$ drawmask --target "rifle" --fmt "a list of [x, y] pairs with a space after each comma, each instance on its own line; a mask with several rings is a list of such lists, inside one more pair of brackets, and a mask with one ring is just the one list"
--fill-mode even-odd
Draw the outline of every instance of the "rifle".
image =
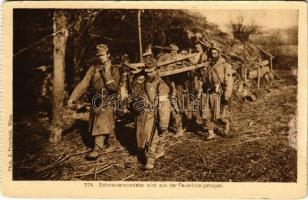
[[[153, 106], [154, 111], [153, 109], [154, 115], [154, 120], [151, 131], [149, 140], [146, 142], [145, 146], [147, 150], [149, 149], [152, 144], [154, 136], [156, 129], [158, 126], [158, 116], [157, 118], [158, 113], [156, 112], [158, 112], [155, 105], [153, 105], [153, 104], [155, 101], [155, 99], [152, 103], [152, 104], [154, 107]], [[144, 83], [145, 89], [146, 95], [147, 95], [149, 100], [151, 99], [149, 94], [146, 88], [145, 82], [146, 83], [145, 81]]]
[[156, 129], [158, 126], [158, 122], [157, 111], [154, 107], [155, 111], [154, 109], [154, 120], [153, 125], [151, 131], [149, 140], [147, 141], [145, 146], [147, 150], [151, 147], [153, 140]]

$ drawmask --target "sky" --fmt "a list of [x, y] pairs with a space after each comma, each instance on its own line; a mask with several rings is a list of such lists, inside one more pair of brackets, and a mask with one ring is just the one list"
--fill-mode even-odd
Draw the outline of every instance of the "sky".
[[294, 26], [297, 26], [298, 18], [298, 12], [295, 10], [272, 10], [274, 9], [268, 10], [213, 10], [207, 9], [209, 10], [189, 10], [192, 12], [196, 12], [206, 17], [209, 22], [217, 24], [220, 28], [220, 29], [224, 31], [228, 31], [228, 25], [230, 22], [230, 20], [236, 21], [239, 16], [243, 16], [246, 22], [253, 22], [260, 26], [265, 30], [275, 28], [286, 28]]

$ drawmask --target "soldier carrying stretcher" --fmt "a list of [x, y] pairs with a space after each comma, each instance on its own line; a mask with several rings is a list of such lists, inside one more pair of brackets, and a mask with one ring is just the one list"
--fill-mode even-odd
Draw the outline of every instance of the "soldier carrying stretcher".
[[[154, 169], [155, 160], [165, 155], [164, 146], [164, 137], [168, 127], [170, 112], [170, 105], [168, 97], [169, 92], [169, 88], [163, 80], [158, 77], [156, 62], [151, 52], [147, 52], [143, 55], [145, 62], [145, 78], [137, 78], [134, 87], [135, 91], [133, 92], [135, 101], [132, 105], [137, 112], [136, 121], [136, 133], [139, 159], [144, 166], [144, 169], [149, 170]], [[142, 163], [144, 158], [146, 163]]]

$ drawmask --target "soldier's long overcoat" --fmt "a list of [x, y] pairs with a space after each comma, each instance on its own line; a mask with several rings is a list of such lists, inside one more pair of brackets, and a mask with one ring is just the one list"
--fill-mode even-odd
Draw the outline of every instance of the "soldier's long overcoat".
[[[203, 71], [202, 82], [207, 87], [203, 87], [203, 92], [201, 103], [202, 109], [201, 107], [202, 113], [202, 118], [214, 121], [221, 118], [226, 118], [228, 114], [227, 110], [225, 105], [221, 105], [221, 98], [229, 99], [231, 97], [233, 88], [232, 67], [224, 59], [220, 57], [216, 62], [212, 63]], [[209, 90], [205, 92], [204, 90]]]
[[[170, 103], [168, 98], [169, 92], [169, 87], [162, 79], [158, 78], [154, 82], [145, 81], [139, 84], [143, 87], [139, 87], [142, 91], [137, 93], [141, 98], [143, 102], [135, 102], [135, 108], [142, 110], [140, 111], [136, 118], [136, 130], [137, 146], [140, 148], [144, 148], [147, 142], [150, 140], [151, 134], [157, 134], [157, 130], [158, 126], [168, 128], [169, 121], [170, 115]], [[158, 123], [154, 125], [155, 119], [157, 116]], [[156, 105], [160, 102], [160, 106]], [[143, 109], [139, 108], [143, 107]]]
[[[109, 60], [105, 65], [95, 64], [91, 65], [82, 81], [78, 84], [71, 95], [70, 99], [75, 101], [81, 97], [87, 90], [90, 85], [93, 87], [95, 94], [93, 95], [100, 95], [105, 94], [103, 95], [107, 100], [109, 96], [117, 93], [118, 87], [120, 78], [118, 69], [112, 66]], [[109, 102], [106, 106], [101, 109], [95, 109], [93, 106], [93, 102], [91, 102], [91, 107], [89, 117], [89, 132], [94, 136], [105, 134], [110, 134], [113, 130], [115, 125], [114, 124], [115, 121], [114, 116], [114, 109]]]

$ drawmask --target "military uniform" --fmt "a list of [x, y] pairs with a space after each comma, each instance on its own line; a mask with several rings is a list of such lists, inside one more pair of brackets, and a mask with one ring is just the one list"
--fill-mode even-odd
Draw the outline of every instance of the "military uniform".
[[203, 90], [201, 100], [201, 104], [202, 118], [204, 121], [205, 128], [209, 131], [210, 136], [207, 138], [211, 139], [214, 137], [213, 130], [219, 121], [223, 122], [225, 126], [224, 133], [227, 134], [229, 130], [229, 122], [227, 119], [229, 115], [227, 107], [228, 107], [228, 102], [231, 96], [233, 88], [232, 67], [220, 56], [217, 61], [211, 61], [208, 67], [204, 69], [202, 76]]
[[[195, 121], [198, 126], [201, 125], [202, 125], [202, 119], [200, 110], [201, 104], [202, 86], [202, 82], [200, 78], [200, 74], [202, 70], [198, 69], [193, 73], [193, 78], [192, 84], [193, 82], [193, 87], [192, 94], [193, 94], [195, 98], [193, 102], [193, 116], [195, 117]], [[194, 59], [195, 64], [205, 63], [208, 61], [208, 57], [206, 53], [204, 52], [202, 47], [200, 43], [198, 43], [195, 45], [195, 49], [197, 53], [197, 55]]]
[[[165, 82], [156, 75], [153, 80], [149, 80], [148, 76], [144, 79], [136, 79], [138, 82], [134, 84], [134, 89], [139, 91], [134, 91], [135, 96], [134, 99], [136, 100], [133, 105], [133, 108], [137, 111], [136, 122], [136, 131], [137, 145], [139, 150], [144, 150], [146, 159], [145, 169], [153, 169], [155, 160], [156, 159], [164, 155], [164, 132], [167, 130], [170, 116], [170, 103], [168, 98], [169, 92], [169, 88]], [[148, 62], [152, 64], [146, 65], [145, 73], [150, 73], [156, 70], [156, 66], [155, 62]]]
[[[158, 128], [167, 128], [168, 126], [169, 118], [170, 114], [170, 110], [165, 110], [170, 108], [169, 102], [168, 98], [169, 88], [163, 80], [159, 78], [153, 82], [149, 82], [145, 80], [142, 84], [144, 87], [140, 97], [141, 102], [135, 102], [135, 106], [140, 109], [137, 117], [136, 124], [136, 130], [137, 146], [142, 149], [144, 148], [149, 141], [151, 134], [153, 126], [155, 126], [155, 134], [153, 134], [153, 139], [152, 144], [158, 142], [157, 137], [157, 132]], [[152, 148], [149, 148], [149, 154], [154, 153], [156, 150]], [[158, 120], [154, 123], [153, 121]], [[160, 105], [157, 104], [160, 103]]]
[[[178, 89], [182, 90], [181, 86], [180, 85], [182, 81], [181, 77], [174, 75], [176, 76], [171, 77], [169, 83], [169, 87], [171, 91], [170, 94], [170, 101], [171, 105], [170, 120], [171, 118], [170, 128], [174, 130], [175, 132], [175, 136], [182, 136], [184, 132], [182, 122], [182, 118], [180, 110], [180, 103], [179, 93], [183, 91], [178, 91]], [[164, 54], [165, 58], [167, 58], [175, 60], [177, 57], [179, 49], [175, 44], [170, 44], [169, 51], [170, 49], [170, 53]], [[165, 66], [168, 68], [173, 68], [174, 64], [172, 64]], [[163, 55], [160, 59], [162, 60], [164, 58]], [[176, 80], [179, 79], [181, 80]]]
[[186, 129], [190, 129], [190, 131], [194, 130], [196, 128], [195, 123], [200, 124], [202, 123], [199, 107], [199, 104], [198, 97], [202, 95], [198, 95], [199, 90], [198, 86], [199, 82], [196, 76], [196, 72], [190, 72], [186, 74], [186, 79], [183, 84], [184, 85], [178, 85], [181, 87], [178, 87], [180, 104], [179, 105], [184, 114], [186, 123], [184, 125]]
[[178, 88], [180, 88], [179, 85], [176, 87], [175, 83], [173, 82], [171, 82], [170, 87], [171, 92], [170, 93], [170, 98], [171, 110], [170, 117], [172, 121], [171, 126], [171, 128], [175, 130], [175, 136], [182, 136], [184, 132], [183, 128], [182, 117], [180, 108], [179, 103], [181, 99], [178, 97], [180, 97], [179, 92], [177, 88]]
[[[89, 125], [88, 129], [91, 134], [95, 137], [95, 144], [94, 151], [104, 148], [104, 143], [106, 139], [109, 146], [114, 148], [116, 141], [114, 130], [115, 127], [114, 110], [115, 109], [109, 101], [111, 96], [117, 93], [119, 82], [119, 70], [115, 67], [111, 66], [111, 62], [109, 59], [104, 65], [98, 63], [90, 66], [86, 74], [80, 83], [76, 87], [70, 97], [70, 102], [74, 102], [81, 97], [81, 95], [85, 93], [90, 85], [93, 87], [95, 93], [93, 96], [90, 110], [89, 121]], [[98, 156], [96, 152], [92, 159], [94, 159]], [[90, 159], [93, 156], [89, 155]]]

